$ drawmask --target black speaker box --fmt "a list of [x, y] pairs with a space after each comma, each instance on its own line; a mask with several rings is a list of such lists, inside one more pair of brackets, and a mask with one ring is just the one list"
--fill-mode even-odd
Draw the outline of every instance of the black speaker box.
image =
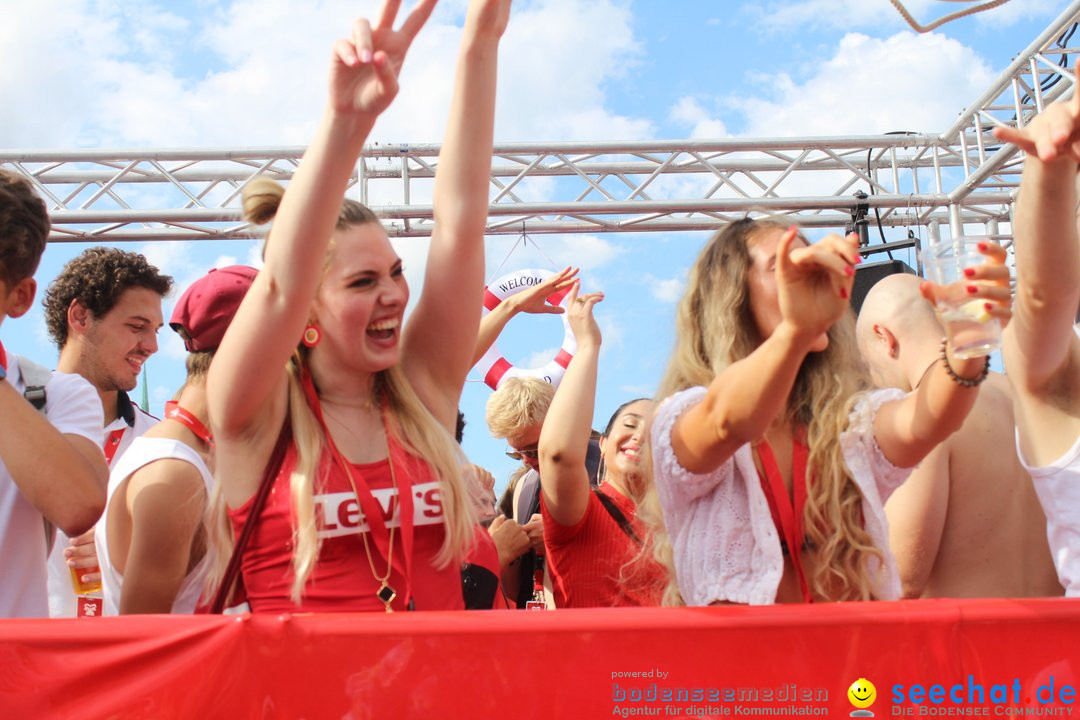
[[917, 274], [913, 268], [899, 260], [892, 259], [884, 261], [869, 263], [863, 263], [856, 267], [851, 303], [854, 310], [857, 315], [866, 296], [873, 285], [888, 276], [900, 273]]

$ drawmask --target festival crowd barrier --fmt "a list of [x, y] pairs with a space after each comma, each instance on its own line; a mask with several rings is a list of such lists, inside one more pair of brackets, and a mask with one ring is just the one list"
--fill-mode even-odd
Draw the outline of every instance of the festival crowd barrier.
[[1077, 686], [1080, 681], [1080, 600], [939, 600], [799, 606], [573, 610], [546, 612], [495, 612], [228, 616], [136, 616], [117, 618], [0, 621], [0, 718], [353, 718], [481, 718], [485, 719], [758, 716], [926, 717], [931, 716], [1078, 716]]

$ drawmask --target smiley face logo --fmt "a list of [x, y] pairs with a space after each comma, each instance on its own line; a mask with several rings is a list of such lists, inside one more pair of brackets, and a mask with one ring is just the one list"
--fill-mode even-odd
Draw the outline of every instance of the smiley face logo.
[[872, 705], [876, 698], [876, 688], [870, 681], [864, 678], [860, 678], [848, 688], [848, 697], [851, 704], [857, 708], [866, 708]]

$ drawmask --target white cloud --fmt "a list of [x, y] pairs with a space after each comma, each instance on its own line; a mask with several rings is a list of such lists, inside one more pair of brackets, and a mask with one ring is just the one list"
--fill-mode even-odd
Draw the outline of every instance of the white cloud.
[[975, 15], [976, 21], [983, 25], [1002, 27], [1011, 25], [1022, 20], [1048, 19], [1058, 14], [1062, 8], [1056, 7], [1053, 3], [1049, 3], [1044, 0], [1012, 0], [1004, 5], [987, 12]]
[[[885, 0], [874, 2], [850, 2], [846, 0], [805, 0], [801, 2], [772, 2], [764, 6], [755, 4], [744, 6], [743, 11], [756, 17], [758, 24], [769, 30], [781, 30], [830, 27], [849, 28], [873, 26], [877, 27], [884, 23], [899, 25], [905, 24], [899, 13]], [[915, 18], [924, 17], [928, 8], [940, 4], [932, 0], [904, 0], [905, 5]]]
[[613, 260], [626, 250], [621, 244], [596, 235], [554, 235], [535, 237], [534, 241], [539, 242], [546, 252], [559, 267], [570, 265], [581, 268], [582, 272], [597, 270]]
[[[21, 62], [0, 65], [0, 133], [8, 147], [135, 146], [164, 147], [304, 144], [310, 139], [324, 102], [328, 62], [333, 39], [348, 33], [354, 16], [378, 12], [379, 0], [348, 1], [242, 0], [208, 6], [188, 19], [148, 3], [102, 3], [91, 0], [43, 0], [6, 7], [0, 37], [6, 56]], [[628, 71], [639, 52], [628, 4], [614, 0], [538, 0], [516, 9], [501, 49], [497, 134], [504, 139], [621, 139], [645, 137], [653, 128], [648, 121], [614, 113], [607, 108], [604, 83]], [[443, 3], [414, 44], [402, 73], [400, 97], [378, 123], [372, 139], [437, 143], [444, 133], [465, 2]]]
[[605, 354], [611, 351], [618, 351], [623, 349], [625, 333], [622, 326], [617, 320], [615, 315], [594, 311], [594, 314], [601, 331], [602, 343], [601, 352]]
[[646, 279], [651, 293], [654, 298], [662, 302], [669, 303], [675, 303], [681, 298], [685, 287], [685, 283], [684, 279], [680, 277], [664, 279], [647, 275]]
[[689, 137], [693, 139], [722, 138], [728, 136], [728, 132], [723, 122], [717, 118], [711, 116], [694, 97], [684, 96], [678, 100], [669, 115], [671, 120], [690, 127]]
[[427, 256], [430, 245], [430, 238], [391, 238], [391, 244], [402, 260], [405, 276], [410, 292], [410, 298], [406, 313], [411, 313], [422, 292], [424, 279], [426, 275]]
[[594, 235], [529, 235], [525, 244], [520, 244], [520, 237], [506, 236], [494, 236], [486, 239], [486, 279], [493, 280], [513, 271], [535, 268], [556, 271], [568, 266], [579, 267], [586, 287], [589, 291], [602, 289], [597, 280], [596, 273], [621, 255], [626, 249], [625, 244]]
[[544, 366], [553, 360], [559, 351], [560, 347], [552, 347], [532, 353], [520, 365], [521, 369], [536, 369]]
[[815, 65], [811, 76], [798, 80], [782, 74], [773, 79], [771, 98], [728, 98], [729, 104], [744, 114], [747, 124], [742, 135], [763, 137], [813, 135], [876, 134], [893, 131], [939, 132], [948, 127], [971, 99], [977, 97], [997, 75], [973, 49], [938, 33], [922, 35], [903, 31], [883, 40], [856, 33], [845, 35], [833, 56]]
[[[806, 0], [799, 2], [771, 2], [763, 7], [757, 4], [743, 6], [742, 11], [756, 20], [761, 27], [772, 31], [805, 30], [809, 28], [868, 29], [879, 31], [883, 28], [910, 27], [900, 13], [885, 0], [853, 2], [849, 0]], [[1012, 0], [1004, 5], [973, 15], [974, 20], [982, 25], [1009, 26], [1023, 19], [1049, 18], [1059, 11], [1044, 0]], [[971, 4], [945, 3], [934, 0], [902, 0], [904, 6], [919, 25], [926, 26], [946, 15], [967, 8]], [[948, 32], [951, 22], [938, 27], [939, 31]]]
[[264, 263], [262, 254], [263, 250], [263, 244], [261, 241], [252, 244], [248, 251], [245, 261], [245, 264], [258, 269], [262, 268]]

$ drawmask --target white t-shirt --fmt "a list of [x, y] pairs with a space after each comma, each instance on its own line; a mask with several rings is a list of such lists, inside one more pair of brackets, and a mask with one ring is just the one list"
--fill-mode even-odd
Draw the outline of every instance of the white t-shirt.
[[[0, 458], [0, 569], [0, 617], [46, 617], [48, 613], [46, 582], [46, 542], [42, 515], [21, 493]], [[46, 386], [45, 416], [60, 433], [82, 436], [99, 445], [102, 440], [103, 411], [99, 396], [91, 384], [79, 375], [55, 372]], [[8, 352], [8, 372], [6, 380], [21, 394], [25, 389], [17, 357]]]
[[[122, 458], [115, 463], [110, 475], [106, 509], [96, 527], [95, 542], [102, 573], [105, 615], [118, 615], [123, 582], [123, 578], [112, 565], [108, 552], [106, 519], [116, 490], [125, 480], [142, 467], [160, 459], [177, 459], [190, 463], [200, 472], [208, 497], [214, 477], [197, 452], [181, 441], [165, 438], [154, 438], [140, 437], [134, 441]], [[171, 609], [172, 614], [193, 614], [203, 589], [209, 564], [208, 553], [183, 580]]]
[[[76, 618], [76, 597], [70, 571], [63, 553], [69, 544], [69, 537], [57, 530], [55, 541], [48, 562], [49, 617]], [[118, 416], [105, 428], [99, 442], [105, 447], [113, 433], [120, 433], [120, 440], [109, 464], [110, 470], [115, 466], [133, 441], [159, 422], [158, 419], [142, 410], [128, 398], [126, 394], [122, 393], [118, 398]]]

